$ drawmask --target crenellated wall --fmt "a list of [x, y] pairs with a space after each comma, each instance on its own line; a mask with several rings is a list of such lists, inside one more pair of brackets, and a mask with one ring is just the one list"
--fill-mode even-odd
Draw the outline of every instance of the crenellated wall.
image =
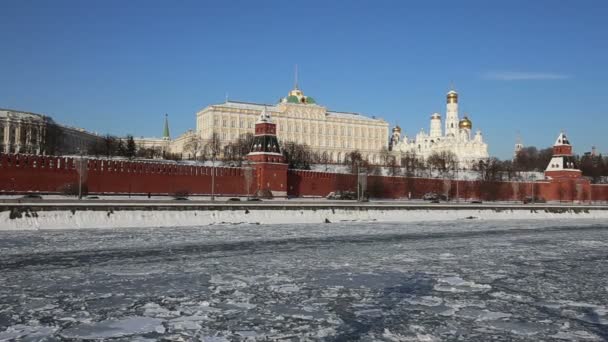
[[[0, 154], [0, 192], [25, 192], [29, 191], [50, 192], [61, 192], [67, 185], [77, 186], [80, 178], [90, 193], [108, 193], [173, 194], [179, 192], [186, 192], [192, 194], [211, 194], [212, 170], [215, 169], [215, 193], [228, 195], [251, 194], [255, 192], [255, 169], [196, 166], [96, 159], [85, 159], [83, 167], [79, 167], [79, 159], [72, 158]], [[82, 176], [77, 172], [82, 169]]]
[[[0, 154], [0, 193], [20, 193], [29, 192], [60, 193], [69, 185], [77, 187], [80, 178], [90, 193], [174, 194], [180, 192], [195, 194], [211, 194], [211, 167], [162, 163], [93, 159], [86, 160], [79, 177], [79, 158]], [[573, 179], [566, 178], [531, 182], [487, 182], [441, 179], [371, 176], [367, 176], [367, 190], [372, 198], [421, 198], [425, 193], [432, 192], [445, 195], [451, 198], [491, 200], [521, 200], [533, 196], [550, 201], [608, 201], [608, 185], [596, 185], [583, 178]], [[269, 163], [260, 163], [251, 168], [238, 168], [216, 167], [215, 195], [244, 195], [253, 194], [260, 188], [269, 188], [279, 196], [286, 195], [298, 197], [325, 197], [331, 192], [341, 190], [357, 191], [357, 179], [356, 175], [297, 170], [287, 170], [285, 164]]]

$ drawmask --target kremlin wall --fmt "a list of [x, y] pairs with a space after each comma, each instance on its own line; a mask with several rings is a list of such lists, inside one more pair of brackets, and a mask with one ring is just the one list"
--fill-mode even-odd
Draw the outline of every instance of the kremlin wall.
[[[33, 192], [48, 193], [62, 193], [67, 186], [77, 186], [79, 179], [90, 194], [166, 194], [187, 193], [193, 195], [211, 195], [212, 172], [215, 168], [215, 194], [226, 196], [245, 196], [255, 194], [259, 189], [270, 188], [276, 196], [315, 197], [325, 197], [331, 192], [342, 190], [357, 191], [357, 175], [296, 170], [288, 170], [284, 164], [255, 165], [252, 169], [219, 167], [189, 166], [140, 162], [116, 161], [89, 159], [83, 167], [82, 177], [79, 173], [78, 159], [71, 158], [0, 154], [0, 193], [8, 194]], [[459, 198], [463, 200], [478, 199], [485, 200], [520, 201], [533, 195], [548, 201], [568, 201], [585, 202], [608, 201], [608, 185], [590, 184], [585, 178], [565, 178], [528, 182], [495, 182], [487, 183], [475, 181], [379, 176], [367, 176], [367, 190], [371, 197], [392, 199], [405, 198], [411, 193], [411, 198], [421, 198], [426, 192], [434, 192], [445, 195], [452, 199]]]
[[[33, 192], [48, 193], [65, 193], [66, 187], [77, 188], [79, 181], [89, 194], [138, 194], [171, 195], [178, 194], [203, 195], [246, 196], [262, 193], [271, 193], [275, 197], [324, 197], [334, 191], [357, 191], [357, 175], [297, 170], [289, 170], [284, 161], [276, 135], [276, 126], [264, 109], [257, 122], [252, 149], [248, 156], [252, 166], [245, 168], [213, 167], [146, 162], [93, 159], [83, 159], [82, 164], [79, 158], [55, 157], [15, 154], [0, 154], [0, 193], [8, 194]], [[566, 136], [562, 133], [557, 138], [552, 159], [545, 172], [545, 180], [534, 182], [494, 182], [366, 175], [366, 190], [370, 197], [391, 199], [406, 198], [418, 199], [428, 192], [443, 194], [452, 199], [494, 201], [520, 201], [530, 197], [551, 201], [595, 202], [608, 200], [608, 185], [591, 184], [572, 163], [572, 148]]]

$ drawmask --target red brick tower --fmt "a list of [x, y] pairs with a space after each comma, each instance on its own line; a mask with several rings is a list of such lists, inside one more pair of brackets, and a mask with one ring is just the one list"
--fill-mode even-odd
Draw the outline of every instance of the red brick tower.
[[579, 178], [582, 176], [582, 172], [576, 166], [574, 157], [572, 153], [572, 147], [566, 135], [562, 132], [558, 137], [553, 147], [553, 156], [545, 171], [545, 175], [547, 179]]
[[272, 122], [270, 115], [265, 106], [255, 126], [255, 133], [250, 153], [247, 155], [247, 159], [253, 163], [256, 170], [256, 178], [257, 192], [262, 194], [270, 191], [274, 197], [283, 197], [287, 195], [287, 170], [288, 166], [282, 153], [276, 134], [276, 124]]

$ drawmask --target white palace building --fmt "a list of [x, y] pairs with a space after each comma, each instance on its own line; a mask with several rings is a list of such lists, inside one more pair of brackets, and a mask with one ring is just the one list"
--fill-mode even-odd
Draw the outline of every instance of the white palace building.
[[275, 105], [260, 104], [232, 101], [211, 105], [197, 112], [196, 131], [204, 140], [209, 140], [214, 132], [218, 134], [224, 146], [230, 142], [235, 140], [241, 135], [254, 132], [255, 121], [265, 109], [270, 114], [277, 126], [277, 135], [280, 142], [293, 142], [308, 145], [312, 151], [325, 156], [327, 160], [338, 163], [342, 163], [349, 152], [358, 150], [364, 158], [373, 163], [379, 163], [382, 149], [387, 149], [388, 145], [389, 125], [385, 120], [355, 113], [331, 111], [319, 104], [311, 97], [305, 95], [299, 88], [296, 83], [295, 87]]
[[459, 168], [469, 168], [480, 161], [488, 159], [488, 146], [483, 140], [481, 131], [479, 129], [473, 136], [472, 129], [472, 122], [466, 115], [461, 119], [459, 119], [458, 108], [458, 93], [452, 90], [447, 93], [447, 106], [445, 124], [442, 124], [442, 119], [439, 113], [432, 114], [430, 120], [430, 129], [428, 133], [422, 130], [411, 139], [406, 135], [401, 136], [401, 129], [398, 125], [394, 128], [390, 141], [391, 150], [395, 155], [409, 153], [415, 154], [419, 158], [425, 159], [435, 153], [452, 152], [457, 159]]

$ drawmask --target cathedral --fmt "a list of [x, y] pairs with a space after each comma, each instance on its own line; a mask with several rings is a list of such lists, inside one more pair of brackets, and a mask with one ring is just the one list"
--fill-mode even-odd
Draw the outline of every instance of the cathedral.
[[458, 110], [458, 93], [452, 90], [447, 93], [447, 106], [445, 124], [442, 126], [442, 119], [439, 113], [432, 114], [430, 120], [430, 129], [428, 133], [423, 129], [412, 138], [402, 134], [401, 128], [398, 126], [394, 127], [390, 139], [390, 148], [394, 154], [398, 156], [406, 153], [410, 153], [414, 154], [420, 158], [425, 159], [435, 153], [452, 152], [457, 159], [459, 168], [470, 168], [475, 164], [489, 157], [487, 144], [484, 142], [480, 129], [473, 135], [472, 131], [473, 127], [472, 122], [466, 115], [460, 120]]

